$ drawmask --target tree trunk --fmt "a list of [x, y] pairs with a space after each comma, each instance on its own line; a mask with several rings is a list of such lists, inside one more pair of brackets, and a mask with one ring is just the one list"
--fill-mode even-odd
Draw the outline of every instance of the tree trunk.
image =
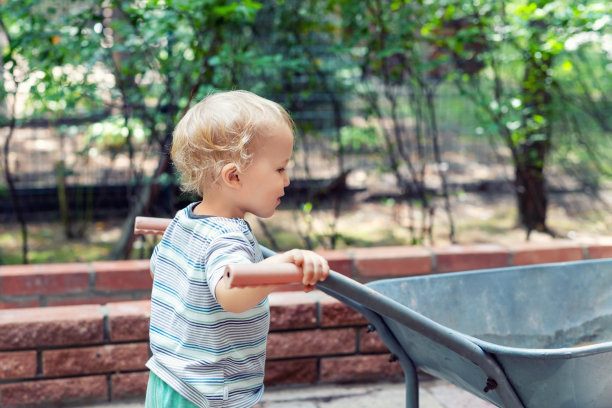
[[3, 148], [4, 158], [4, 170], [5, 176], [16, 217], [21, 229], [22, 243], [22, 260], [23, 264], [28, 264], [28, 234], [27, 225], [24, 213], [20, 203], [15, 184], [12, 174], [10, 170], [9, 156], [11, 140], [13, 136], [16, 125], [15, 110], [16, 104], [17, 92], [16, 90], [11, 111], [8, 134], [5, 140]]
[[515, 181], [520, 223], [527, 229], [527, 240], [533, 230], [547, 233], [553, 236], [557, 235], [546, 226], [547, 206], [548, 202], [544, 170], [546, 158], [551, 139], [551, 119], [550, 68], [552, 64], [552, 54], [545, 52], [529, 54], [526, 59], [522, 93], [524, 106], [523, 110], [522, 127], [524, 134], [524, 141], [517, 146], [515, 160]]
[[543, 142], [537, 142], [531, 144], [525, 143], [518, 147], [518, 153], [519, 161], [515, 166], [515, 184], [520, 223], [527, 229], [527, 239], [533, 230], [553, 234], [546, 225], [547, 206], [548, 202], [544, 172], [544, 162], [546, 149]]
[[168, 151], [164, 151], [160, 155], [157, 169], [151, 179], [146, 181], [137, 197], [135, 201], [131, 206], [128, 214], [122, 226], [121, 234], [110, 255], [111, 259], [128, 259], [134, 239], [133, 231], [134, 227], [134, 221], [136, 216], [146, 215], [151, 204], [157, 195], [158, 189], [156, 182], [161, 175], [169, 168], [170, 160]]

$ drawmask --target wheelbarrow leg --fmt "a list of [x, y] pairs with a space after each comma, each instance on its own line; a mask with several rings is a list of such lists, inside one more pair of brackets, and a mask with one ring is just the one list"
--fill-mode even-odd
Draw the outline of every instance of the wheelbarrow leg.
[[352, 298], [345, 296], [335, 287], [342, 283], [342, 281], [334, 280], [330, 281], [329, 279], [316, 285], [318, 288], [351, 307], [367, 318], [371, 323], [393, 355], [400, 364], [404, 373], [406, 392], [406, 408], [418, 408], [419, 404], [418, 392], [419, 390], [416, 366], [403, 348], [399, 344], [397, 340], [384, 321], [379, 313], [365, 307]]
[[419, 408], [419, 390], [418, 377], [417, 373], [416, 368], [411, 360], [406, 361], [400, 361], [404, 372], [406, 392], [406, 408]]

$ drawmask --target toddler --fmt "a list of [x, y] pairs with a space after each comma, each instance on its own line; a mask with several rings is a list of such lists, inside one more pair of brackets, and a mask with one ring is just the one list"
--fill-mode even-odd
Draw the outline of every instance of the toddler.
[[236, 263], [277, 263], [290, 262], [302, 267], [304, 290], [310, 290], [316, 282], [329, 276], [329, 268], [326, 260], [311, 251], [293, 250], [265, 259], [248, 223], [244, 219], [246, 212], [265, 218], [273, 215], [289, 182], [286, 170], [293, 148], [293, 123], [286, 111], [278, 104], [246, 91], [230, 91], [210, 95], [190, 109], [178, 123], [173, 135], [172, 158], [181, 176], [182, 188], [203, 198], [177, 213], [154, 251], [151, 260], [151, 270], [154, 276], [151, 304], [150, 341], [152, 356], [147, 364], [150, 374], [145, 407], [253, 407], [262, 396], [266, 345], [269, 323], [269, 309], [267, 297], [274, 287], [228, 288], [223, 277], [225, 266]]

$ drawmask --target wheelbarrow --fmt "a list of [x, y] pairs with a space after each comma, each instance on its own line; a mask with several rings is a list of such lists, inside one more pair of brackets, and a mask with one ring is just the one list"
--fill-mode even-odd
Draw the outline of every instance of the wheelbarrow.
[[[360, 312], [372, 325], [403, 368], [406, 387], [406, 408], [418, 408], [418, 369], [452, 383], [497, 406], [508, 408], [612, 408], [612, 259], [493, 269], [414, 277], [379, 280], [364, 285], [333, 271], [326, 280], [317, 284], [317, 288]], [[301, 281], [299, 272], [293, 264], [260, 267], [256, 264], [229, 266], [225, 272], [230, 284], [237, 287], [270, 284], [283, 284]], [[264, 256], [272, 256], [274, 252], [264, 248]]]

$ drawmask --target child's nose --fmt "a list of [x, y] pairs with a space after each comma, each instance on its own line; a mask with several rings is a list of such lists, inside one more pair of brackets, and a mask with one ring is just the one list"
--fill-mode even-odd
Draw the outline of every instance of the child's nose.
[[290, 185], [290, 180], [287, 174], [285, 172], [284, 179], [284, 187], [286, 187]]

